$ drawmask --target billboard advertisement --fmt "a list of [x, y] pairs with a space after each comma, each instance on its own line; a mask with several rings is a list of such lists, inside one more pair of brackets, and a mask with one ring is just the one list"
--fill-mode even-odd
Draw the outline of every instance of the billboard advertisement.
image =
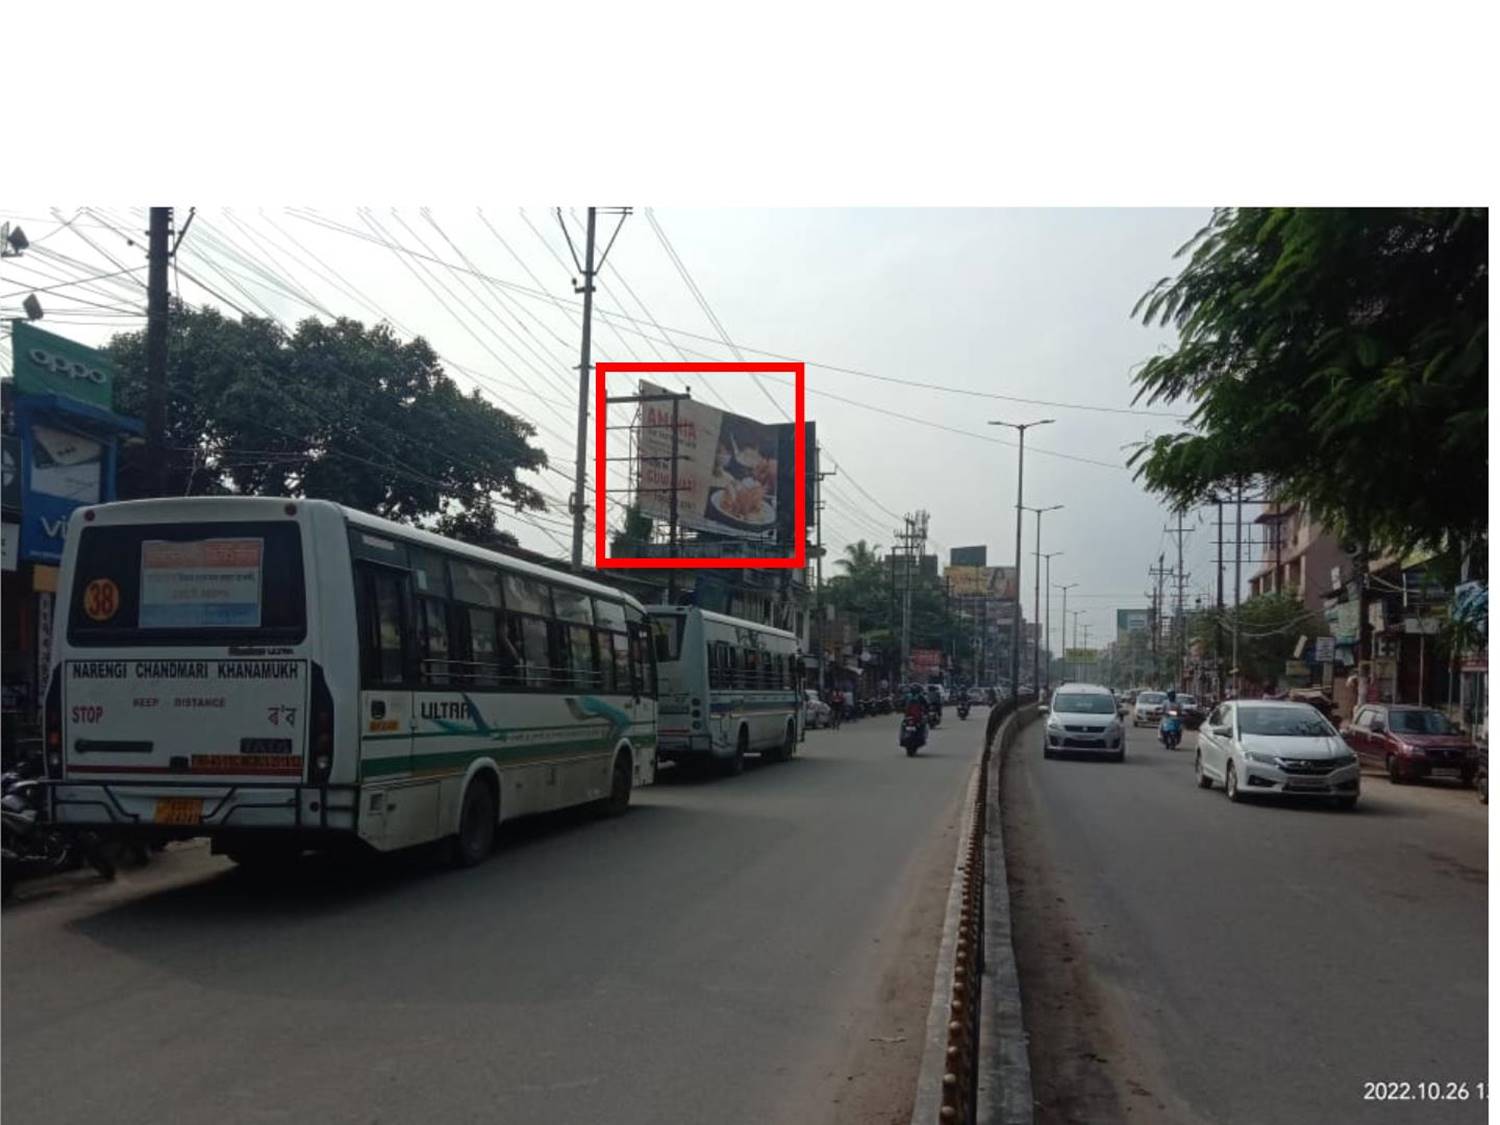
[[[680, 527], [750, 539], [774, 540], [778, 529], [778, 512], [785, 475], [779, 471], [783, 431], [792, 429], [731, 414], [692, 400], [677, 402], [677, 518]], [[638, 505], [643, 514], [664, 522], [670, 518], [673, 403], [666, 401], [642, 404], [638, 481]], [[666, 388], [641, 380], [640, 394], [669, 394]]]
[[1149, 633], [1150, 613], [1149, 609], [1117, 609], [1117, 637], [1122, 643], [1131, 633]]
[[[764, 423], [685, 398], [676, 405], [676, 456], [676, 518], [680, 527], [755, 540], [792, 541], [793, 446], [797, 432], [793, 423]], [[672, 505], [672, 403], [645, 402], [640, 415], [640, 461], [636, 479], [640, 511], [653, 519], [668, 520]], [[812, 423], [807, 423], [808, 481], [816, 480], [816, 443]], [[641, 395], [666, 395], [668, 390], [640, 380]], [[808, 494], [804, 522], [813, 523], [813, 498]]]
[[963, 547], [955, 547], [950, 550], [950, 566], [962, 566], [983, 567], [987, 566], [987, 546], [982, 545]]
[[1014, 567], [999, 567], [950, 565], [945, 572], [949, 595], [956, 597], [981, 597], [1005, 600], [1015, 599], [1016, 593], [1016, 572]]

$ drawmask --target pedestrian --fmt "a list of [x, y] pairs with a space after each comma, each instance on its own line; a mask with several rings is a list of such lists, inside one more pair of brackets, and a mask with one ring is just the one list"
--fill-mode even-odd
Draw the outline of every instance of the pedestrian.
[[843, 692], [836, 686], [831, 693], [830, 700], [830, 721], [833, 728], [837, 729], [841, 724], [843, 716]]

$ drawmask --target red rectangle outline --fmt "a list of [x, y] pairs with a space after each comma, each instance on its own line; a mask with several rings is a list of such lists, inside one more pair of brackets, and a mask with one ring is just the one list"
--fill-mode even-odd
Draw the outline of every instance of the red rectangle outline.
[[[733, 568], [802, 569], [807, 565], [806, 504], [805, 363], [799, 362], [602, 362], [595, 365], [595, 471], [596, 549], [595, 566], [600, 569], [728, 569]], [[606, 425], [606, 376], [612, 372], [625, 373], [690, 372], [791, 373], [794, 377], [794, 526], [798, 544], [794, 555], [784, 558], [731, 557], [707, 559], [608, 558], [606, 554], [606, 468], [605, 455]]]

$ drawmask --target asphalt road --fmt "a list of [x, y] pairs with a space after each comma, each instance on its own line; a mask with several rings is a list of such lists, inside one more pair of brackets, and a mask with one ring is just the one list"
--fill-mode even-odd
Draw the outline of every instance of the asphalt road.
[[[1194, 734], [1175, 755], [1162, 749], [1148, 730], [1132, 733], [1126, 763], [1042, 759], [1036, 726], [1014, 748], [1004, 771], [1006, 834], [1017, 920], [1020, 975], [1043, 1122], [1329, 1123], [1483, 1121], [1477, 1086], [1487, 1082], [1487, 813], [1470, 789], [1399, 786], [1366, 776], [1360, 808], [1352, 814], [1280, 800], [1231, 806], [1220, 789], [1201, 791], [1193, 784]], [[1366, 1101], [1366, 1082], [1468, 1084], [1468, 1102]]]
[[490, 862], [467, 872], [445, 871], [420, 854], [355, 870], [310, 861], [284, 882], [257, 884], [199, 845], [175, 851], [108, 886], [81, 875], [22, 892], [3, 917], [3, 1116], [12, 1122], [156, 1125], [169, 1121], [373, 1123], [440, 1122], [902, 1122], [910, 1112], [963, 793], [982, 738], [983, 708], [963, 725], [951, 717], [916, 760], [902, 755], [890, 716], [811, 733], [795, 759], [720, 781], [670, 781], [640, 792], [628, 816], [604, 823], [574, 812], [516, 825]]

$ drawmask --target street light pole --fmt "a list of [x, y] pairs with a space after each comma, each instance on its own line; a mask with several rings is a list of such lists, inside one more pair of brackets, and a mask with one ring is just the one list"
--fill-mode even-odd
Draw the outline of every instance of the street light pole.
[[1045, 646], [1049, 654], [1049, 658], [1045, 668], [1045, 691], [1050, 694], [1050, 675], [1052, 663], [1050, 624], [1050, 592], [1053, 587], [1050, 581], [1050, 559], [1061, 555], [1065, 552], [1058, 551], [1044, 554], [1040, 556], [1046, 560], [1046, 587], [1044, 629]]
[[1024, 442], [1026, 429], [1052, 423], [1053, 419], [1043, 419], [1035, 422], [1019, 423], [991, 420], [989, 424], [1009, 427], [1017, 430], [1019, 438], [1016, 527], [1016, 587], [1014, 599], [1014, 618], [1012, 630], [1011, 657], [1011, 683], [1010, 687], [1012, 698], [1019, 699], [1019, 669], [1021, 622], [1020, 585], [1021, 577], [1023, 509], [1024, 497], [1023, 487], [1024, 475]]
[[1080, 583], [1059, 584], [1057, 588], [1062, 589], [1063, 597], [1061, 623], [1061, 647], [1064, 660], [1064, 672], [1066, 677], [1067, 667], [1066, 653], [1067, 649], [1067, 618], [1068, 612], [1066, 606], [1068, 590], [1076, 587]]
[[[1024, 510], [1033, 512], [1036, 516], [1036, 549], [1034, 553], [1038, 563], [1034, 568], [1034, 618], [1040, 635], [1041, 616], [1040, 611], [1040, 594], [1041, 558], [1040, 546], [1041, 528], [1041, 517], [1044, 513], [1062, 509], [1065, 505], [1058, 504], [1043, 508], [1032, 508], [1023, 505]], [[1034, 648], [1033, 673], [1033, 691], [1037, 690], [1041, 687], [1040, 658], [1040, 638]]]

